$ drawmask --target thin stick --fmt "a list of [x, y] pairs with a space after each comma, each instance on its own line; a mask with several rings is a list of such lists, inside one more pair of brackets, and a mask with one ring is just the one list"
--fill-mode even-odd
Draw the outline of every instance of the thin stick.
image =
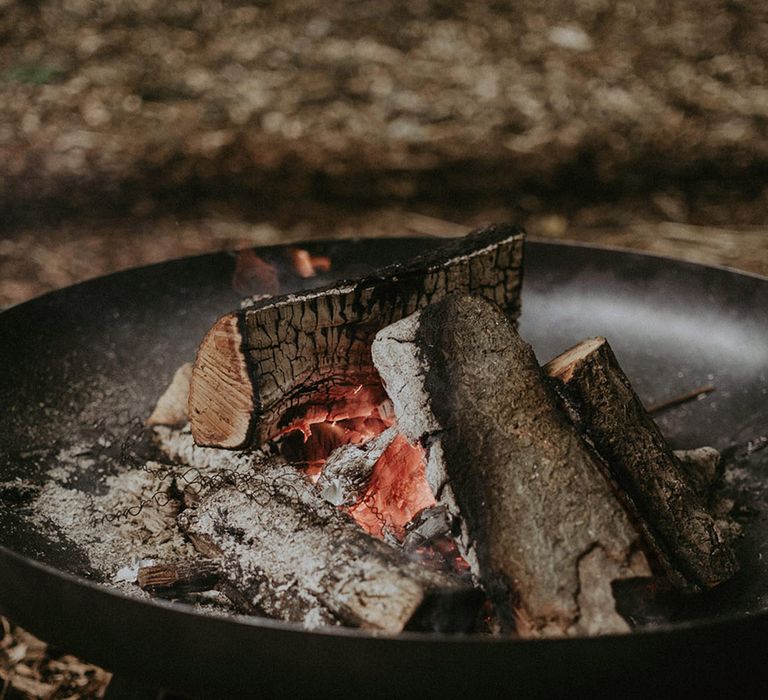
[[687, 402], [715, 391], [716, 387], [714, 385], [708, 384], [673, 398], [660, 402], [651, 405], [646, 407], [646, 411], [650, 414], [658, 413], [664, 410]]

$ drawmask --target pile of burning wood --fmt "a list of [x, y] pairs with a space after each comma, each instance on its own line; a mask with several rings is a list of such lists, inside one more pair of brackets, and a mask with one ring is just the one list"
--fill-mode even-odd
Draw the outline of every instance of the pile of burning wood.
[[543, 366], [518, 334], [524, 232], [513, 226], [488, 226], [423, 256], [369, 276], [300, 294], [260, 297], [218, 320], [200, 345], [194, 366], [182, 367], [150, 419], [162, 448], [173, 461], [202, 469], [216, 462], [250, 478], [215, 481], [187, 492], [177, 522], [201, 554], [201, 561], [164, 563], [141, 569], [138, 582], [149, 592], [174, 597], [186, 591], [217, 587], [241, 610], [315, 627], [341, 624], [394, 633], [407, 629], [515, 632], [526, 637], [600, 634], [629, 631], [629, 624], [616, 610], [612, 584], [620, 579], [654, 577], [688, 593], [711, 589], [735, 574], [734, 526], [712, 502], [712, 485], [718, 475], [718, 454], [707, 447], [688, 453], [673, 453], [636, 395], [605, 338], [587, 339]]

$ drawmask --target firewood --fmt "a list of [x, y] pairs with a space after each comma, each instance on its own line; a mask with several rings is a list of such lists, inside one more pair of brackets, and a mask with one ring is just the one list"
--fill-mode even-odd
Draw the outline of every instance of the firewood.
[[[391, 633], [413, 628], [444, 631], [467, 631], [474, 623], [481, 601], [481, 594], [456, 576], [431, 571], [410, 560], [406, 553], [362, 531], [349, 515], [320, 498], [312, 483], [292, 465], [252, 453], [237, 453], [193, 445], [190, 434], [177, 431], [163, 431], [161, 444], [168, 456], [210, 474], [212, 466], [239, 475], [235, 485], [228, 485], [225, 478], [212, 481], [210, 488], [204, 487], [196, 504], [179, 514], [177, 521], [199, 552], [215, 561], [224, 574], [219, 588], [243, 611], [303, 624], [307, 628], [343, 624]], [[241, 468], [250, 459], [247, 471]]]
[[420, 510], [406, 526], [402, 547], [407, 551], [411, 551], [428, 544], [436, 538], [450, 535], [450, 524], [448, 510], [443, 505], [437, 505]]
[[196, 560], [181, 562], [169, 562], [141, 567], [138, 572], [137, 584], [144, 590], [154, 596], [165, 598], [181, 598], [190, 593], [203, 592], [211, 590], [216, 586], [222, 577], [221, 569], [216, 563], [209, 560]]
[[738, 568], [730, 537], [708, 510], [699, 488], [691, 482], [686, 469], [674, 454], [634, 391], [606, 340], [598, 337], [580, 343], [547, 364], [544, 370], [552, 377], [577, 418], [578, 424], [608, 464], [616, 481], [648, 524], [656, 545], [664, 554], [661, 562], [673, 568], [669, 573], [674, 583], [682, 579], [683, 586], [694, 590], [709, 589], [731, 577]]
[[514, 627], [524, 636], [550, 636], [628, 631], [628, 625], [615, 611], [610, 582], [623, 577], [648, 576], [650, 572], [639, 535], [614, 495], [598, 459], [560, 409], [555, 395], [531, 350], [499, 308], [483, 298], [454, 295], [380, 331], [372, 346], [373, 359], [395, 408], [399, 429], [410, 441], [420, 440], [427, 452], [427, 476], [439, 503], [445, 505], [453, 518], [461, 552], [495, 604], [503, 629]]
[[372, 401], [382, 400], [379, 381], [370, 359], [370, 345], [377, 330], [457, 290], [479, 294], [499, 303], [513, 320], [519, 313], [523, 230], [509, 225], [489, 226], [403, 264], [393, 265], [362, 279], [342, 282], [306, 293], [285, 295], [256, 302], [252, 307], [225, 315], [218, 320], [200, 344], [193, 370], [189, 401], [189, 414], [195, 441], [201, 445], [236, 448], [263, 443], [302, 424], [308, 412], [313, 415], [306, 419], [326, 420], [369, 415]]

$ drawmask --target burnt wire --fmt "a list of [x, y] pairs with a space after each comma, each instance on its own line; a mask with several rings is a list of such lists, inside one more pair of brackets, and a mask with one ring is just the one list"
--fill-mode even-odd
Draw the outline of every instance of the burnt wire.
[[300, 493], [294, 482], [298, 473], [296, 465], [285, 464], [285, 473], [267, 476], [256, 471], [239, 471], [241, 465], [231, 468], [220, 468], [208, 473], [197, 467], [165, 461], [154, 442], [154, 431], [137, 418], [131, 430], [120, 440], [118, 460], [121, 466], [140, 470], [152, 476], [162, 484], [167, 484], [164, 488], [160, 488], [148, 497], [128, 507], [110, 512], [99, 511], [92, 502], [92, 525], [110, 524], [137, 517], [148, 507], [162, 509], [173, 503], [181, 503], [184, 494], [178, 487], [195, 495], [228, 487], [234, 488], [263, 508], [274, 498], [300, 500]]

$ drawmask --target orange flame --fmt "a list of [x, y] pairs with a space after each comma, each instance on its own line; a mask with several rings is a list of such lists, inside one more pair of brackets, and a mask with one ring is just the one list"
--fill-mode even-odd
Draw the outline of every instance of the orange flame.
[[348, 510], [352, 516], [367, 532], [382, 537], [386, 529], [399, 539], [403, 538], [405, 526], [421, 509], [435, 505], [435, 499], [426, 479], [424, 458], [425, 454], [421, 447], [412, 445], [402, 435], [398, 435], [376, 463], [367, 491], [359, 503]]
[[[337, 387], [329, 404], [308, 406], [302, 416], [291, 421], [281, 433], [285, 438], [284, 445], [304, 462], [310, 476], [318, 476], [332, 451], [345, 444], [362, 444], [375, 437], [395, 423], [390, 401], [380, 384]], [[387, 531], [402, 540], [405, 526], [421, 509], [435, 505], [435, 499], [426, 480], [423, 448], [410, 444], [403, 436], [398, 435], [375, 464], [369, 485], [362, 499], [348, 510], [350, 514], [367, 532], [382, 537]]]

